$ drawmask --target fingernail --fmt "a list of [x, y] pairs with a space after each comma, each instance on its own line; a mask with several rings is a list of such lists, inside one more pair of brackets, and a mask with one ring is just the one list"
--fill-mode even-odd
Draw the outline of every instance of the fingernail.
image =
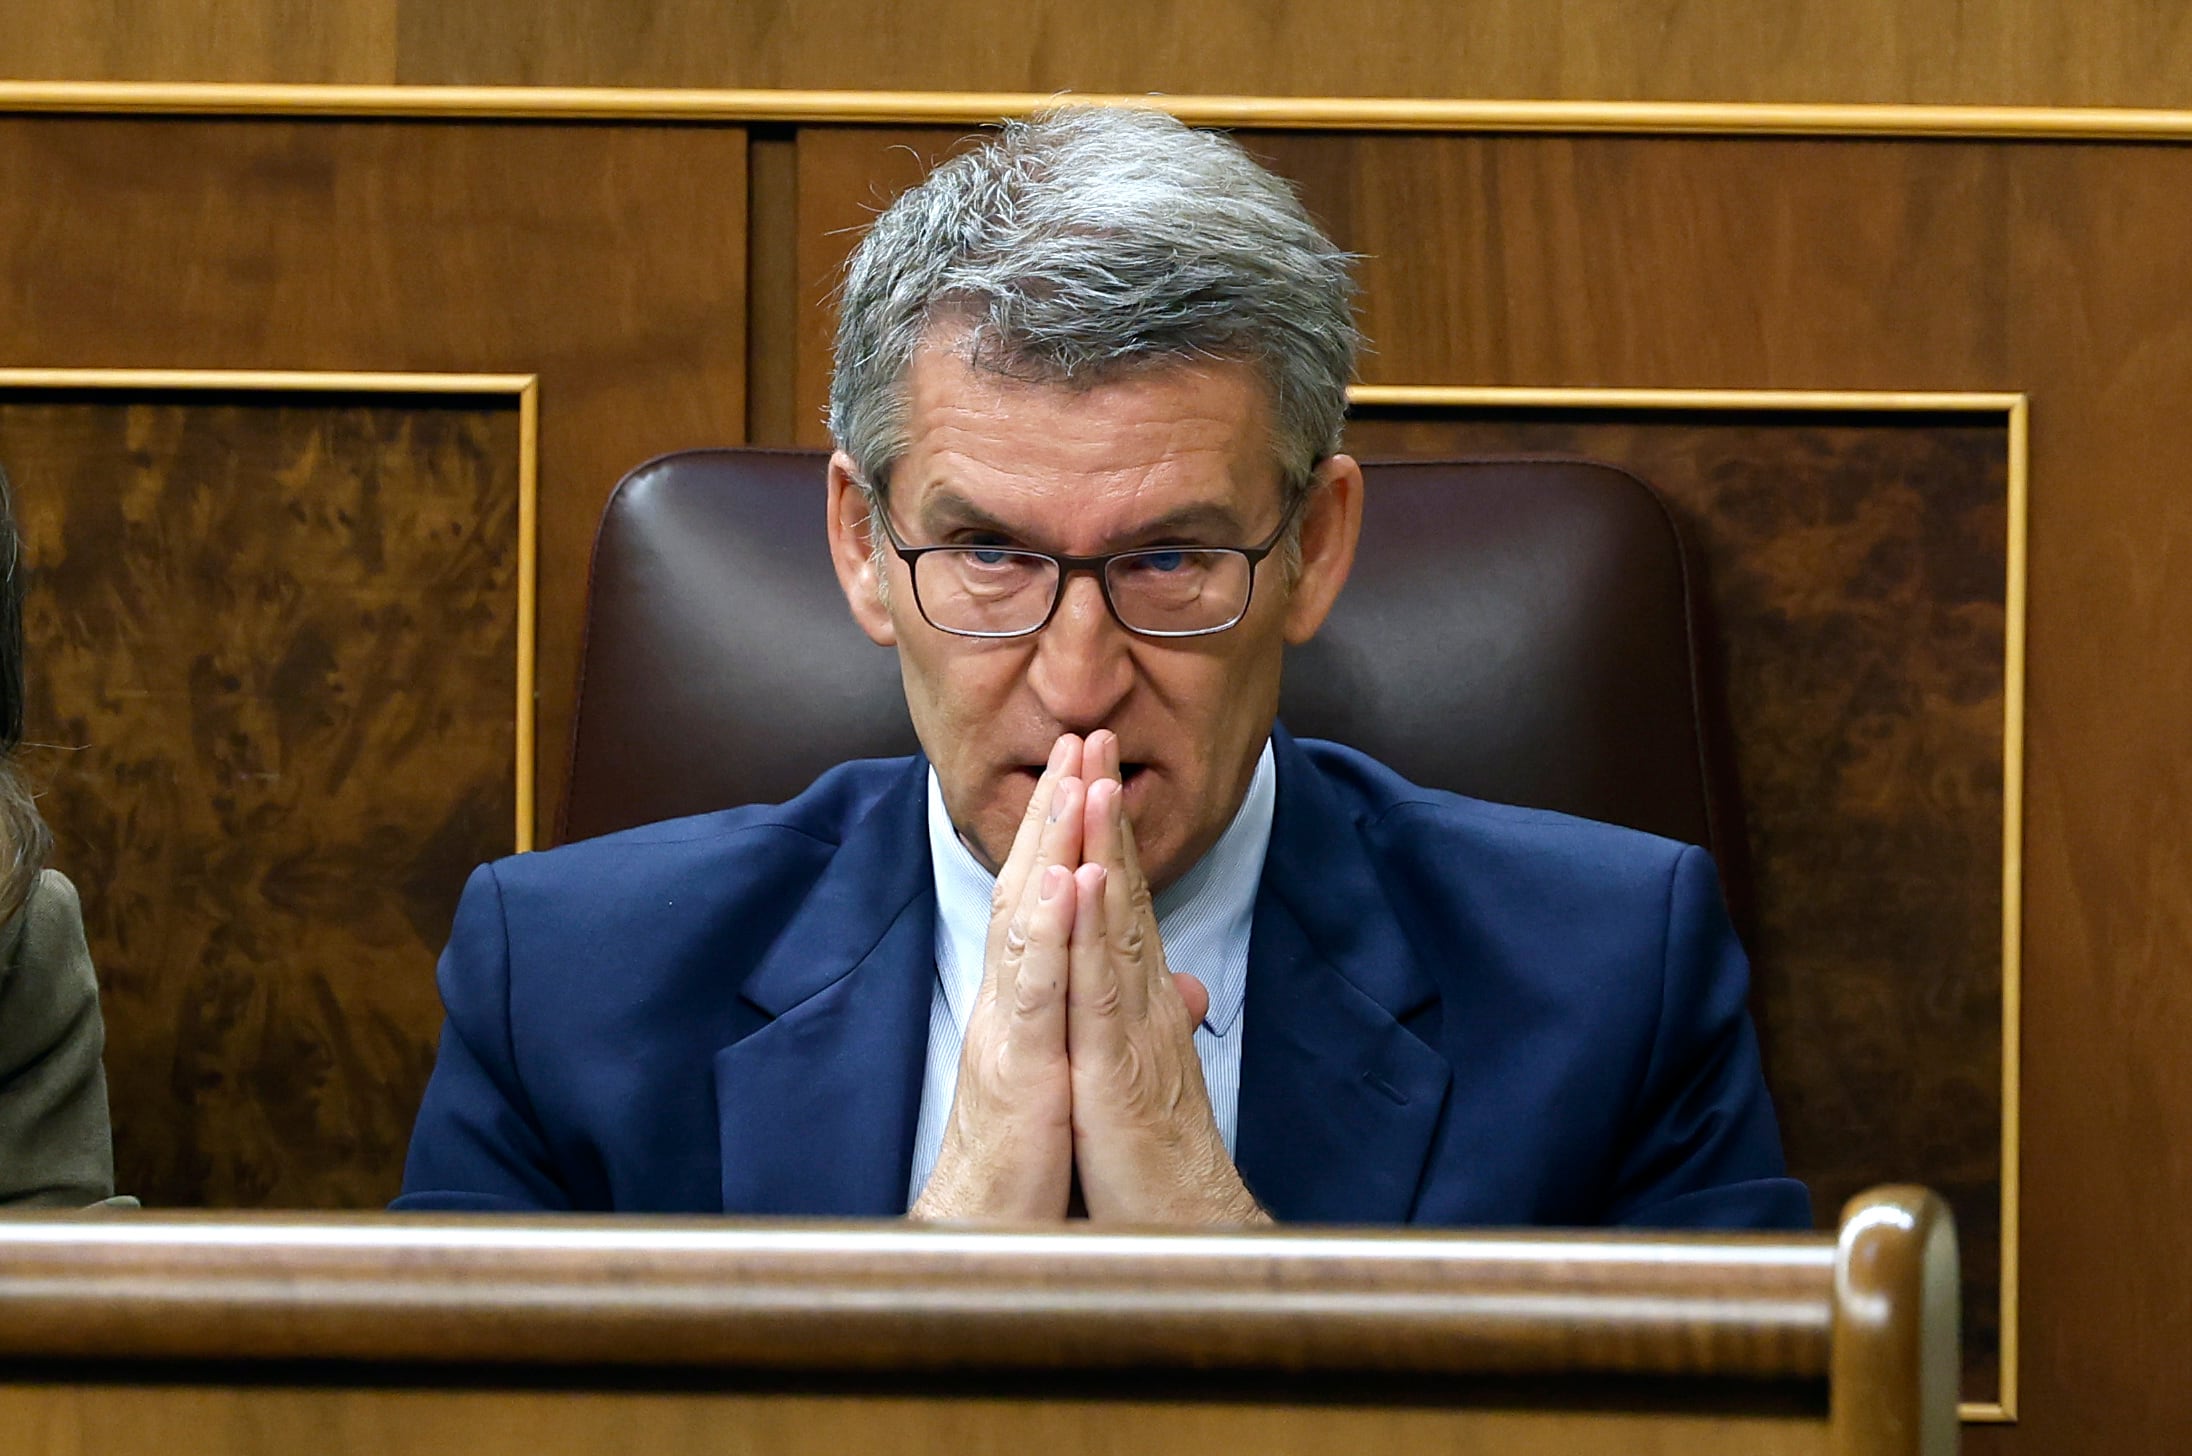
[[1039, 889], [1039, 897], [1041, 901], [1048, 902], [1056, 898], [1062, 881], [1066, 874], [1062, 867], [1054, 865], [1045, 869]]

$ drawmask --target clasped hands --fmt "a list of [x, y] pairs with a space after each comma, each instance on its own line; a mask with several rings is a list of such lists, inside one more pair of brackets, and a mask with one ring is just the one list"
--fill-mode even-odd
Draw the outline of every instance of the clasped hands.
[[1156, 1224], [1267, 1222], [1223, 1147], [1192, 1039], [1209, 1001], [1201, 982], [1167, 969], [1149, 885], [1141, 872], [1124, 803], [1117, 738], [1099, 729], [1084, 740], [1070, 733], [1057, 739], [996, 882], [981, 985], [967, 1020], [956, 1092], [937, 1162], [910, 1215], [930, 1219], [1057, 1220], [1067, 1216], [1076, 1181], [1090, 1219]]

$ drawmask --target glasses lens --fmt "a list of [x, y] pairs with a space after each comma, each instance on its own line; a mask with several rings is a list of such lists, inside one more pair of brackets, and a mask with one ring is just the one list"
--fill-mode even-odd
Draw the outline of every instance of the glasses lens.
[[1115, 558], [1107, 565], [1107, 586], [1120, 621], [1132, 630], [1155, 634], [1188, 634], [1206, 632], [1230, 625], [1243, 615], [1249, 598], [1251, 567], [1247, 556], [1236, 550], [1213, 548], [1171, 548], [1132, 552]]
[[932, 624], [943, 630], [978, 635], [1011, 635], [1030, 631], [1039, 626], [1050, 611], [1057, 581], [1057, 563], [1042, 555], [1000, 548], [969, 547], [928, 551], [918, 558], [915, 569], [915, 587], [922, 610]]

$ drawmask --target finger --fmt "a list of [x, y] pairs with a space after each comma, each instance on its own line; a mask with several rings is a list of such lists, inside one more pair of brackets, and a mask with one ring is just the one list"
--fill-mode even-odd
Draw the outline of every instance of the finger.
[[1036, 851], [1036, 865], [1041, 866], [1060, 865], [1071, 871], [1082, 862], [1084, 855], [1085, 802], [1087, 790], [1085, 780], [1070, 775], [1061, 779], [1055, 791]]
[[1208, 1015], [1210, 998], [1208, 990], [1199, 978], [1190, 973], [1172, 972], [1171, 978], [1172, 985], [1186, 1007], [1191, 1025], [1199, 1027]]
[[1021, 887], [1031, 865], [1058, 781], [1068, 774], [1069, 745], [1063, 736], [1053, 744], [1044, 770], [1031, 793], [1006, 861], [999, 874], [1000, 886], [1010, 882], [1009, 904], [1017, 904]]
[[1076, 736], [1067, 733], [1055, 740], [1043, 774], [1032, 792], [1005, 863], [1000, 868], [993, 897], [992, 912], [993, 923], [1011, 912], [1019, 903], [1049, 819], [1057, 783], [1063, 778], [1078, 773], [1081, 744]]
[[1108, 870], [1124, 869], [1124, 862], [1120, 857], [1116, 809], [1123, 794], [1123, 786], [1116, 778], [1100, 777], [1086, 780], [1082, 844], [1083, 862], [1105, 865]]
[[1113, 959], [1128, 962], [1119, 972], [1119, 999], [1127, 1014], [1138, 1017], [1146, 1010], [1152, 985], [1164, 969], [1153, 905], [1130, 857], [1122, 786], [1115, 780], [1096, 781], [1088, 788], [1082, 849], [1083, 861], [1105, 869], [1102, 910], [1107, 945]]
[[1069, 960], [1070, 1007], [1067, 1019], [1068, 1057], [1095, 1066], [1111, 1065], [1120, 1055], [1126, 1038], [1126, 1024], [1121, 1005], [1119, 969], [1108, 945], [1104, 905], [1107, 874], [1101, 865], [1084, 864], [1074, 871], [1075, 908]]
[[1124, 867], [1131, 878], [1133, 886], [1146, 892], [1147, 886], [1138, 857], [1138, 852], [1131, 820], [1124, 810], [1123, 789], [1115, 817], [1117, 838], [1119, 842], [1119, 856]]
[[1039, 834], [1031, 852], [1029, 866], [1018, 896], [1011, 902], [1004, 901], [1002, 875], [992, 907], [997, 910], [986, 945], [980, 994], [993, 997], [1005, 995], [1013, 986], [1013, 962], [1008, 962], [1007, 952], [1014, 950], [1014, 936], [1024, 941], [1032, 918], [1031, 905], [1040, 900], [1041, 885], [1047, 870], [1059, 867], [1068, 872], [1080, 863], [1080, 836], [1085, 813], [1083, 784], [1076, 776], [1060, 777], [1050, 797], [1050, 812], [1039, 826]]
[[1069, 986], [1069, 946], [1075, 914], [1075, 897], [1071, 873], [1059, 865], [1045, 865], [1034, 877], [1032, 903], [1023, 906], [1024, 934], [1008, 935], [1006, 964], [1010, 975], [1012, 1036], [1030, 1046], [1063, 1046], [1066, 1033], [1066, 1003]]
[[1135, 960], [1145, 971], [1150, 992], [1169, 986], [1169, 972], [1159, 936], [1153, 891], [1142, 869], [1131, 819], [1125, 809], [1123, 787], [1111, 817], [1116, 843], [1115, 856], [1121, 868], [1115, 872], [1125, 884], [1111, 896], [1119, 914], [1140, 925], [1146, 933], [1137, 940]]
[[1084, 744], [1083, 779], [1091, 783], [1104, 778], [1118, 780], [1122, 779], [1118, 736], [1109, 729], [1099, 729], [1089, 735]]

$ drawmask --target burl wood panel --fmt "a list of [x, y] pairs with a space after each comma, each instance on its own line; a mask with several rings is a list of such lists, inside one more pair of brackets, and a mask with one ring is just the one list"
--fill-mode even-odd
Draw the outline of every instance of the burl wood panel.
[[1070, 0], [911, 0], [883, 7], [856, 0], [808, 0], [796, 6], [693, 0], [98, 0], [0, 0], [0, 70], [9, 76], [58, 78], [896, 89], [1795, 101], [1799, 100], [2165, 106], [2192, 103], [2192, 37], [2172, 0], [2098, 0], [2076, 7], [2026, 0], [1957, 7], [1920, 0], [1705, 0], [1642, 6], [1617, 0], [1476, 0], [1461, 6], [1426, 0], [1119, 0], [1097, 7]]
[[1999, 1342], [2002, 955], [2001, 904], [2007, 435], [2001, 418], [1376, 410], [1358, 411], [1349, 446], [1373, 457], [1519, 451], [1585, 454], [1632, 468], [1668, 499], [1703, 571], [1724, 671], [1728, 732], [1749, 848], [1753, 1004], [1792, 1172], [1808, 1183], [1822, 1228], [1851, 1195], [1892, 1175], [1933, 1186], [1951, 1201], [1962, 1237], [1966, 1399], [1993, 1399]]
[[27, 564], [28, 743], [21, 758], [56, 834], [55, 862], [76, 880], [102, 985], [118, 1185], [152, 1205], [372, 1207], [393, 1196], [440, 1021], [431, 968], [468, 869], [513, 847], [518, 425], [514, 404], [380, 398], [57, 395], [0, 391], [0, 454], [13, 478]]
[[662, 450], [741, 441], [745, 421], [747, 137], [738, 128], [0, 117], [0, 197], [37, 201], [0, 210], [0, 365], [529, 373], [540, 375], [539, 823], [553, 825], [562, 794], [590, 545], [602, 503], [625, 469]]

